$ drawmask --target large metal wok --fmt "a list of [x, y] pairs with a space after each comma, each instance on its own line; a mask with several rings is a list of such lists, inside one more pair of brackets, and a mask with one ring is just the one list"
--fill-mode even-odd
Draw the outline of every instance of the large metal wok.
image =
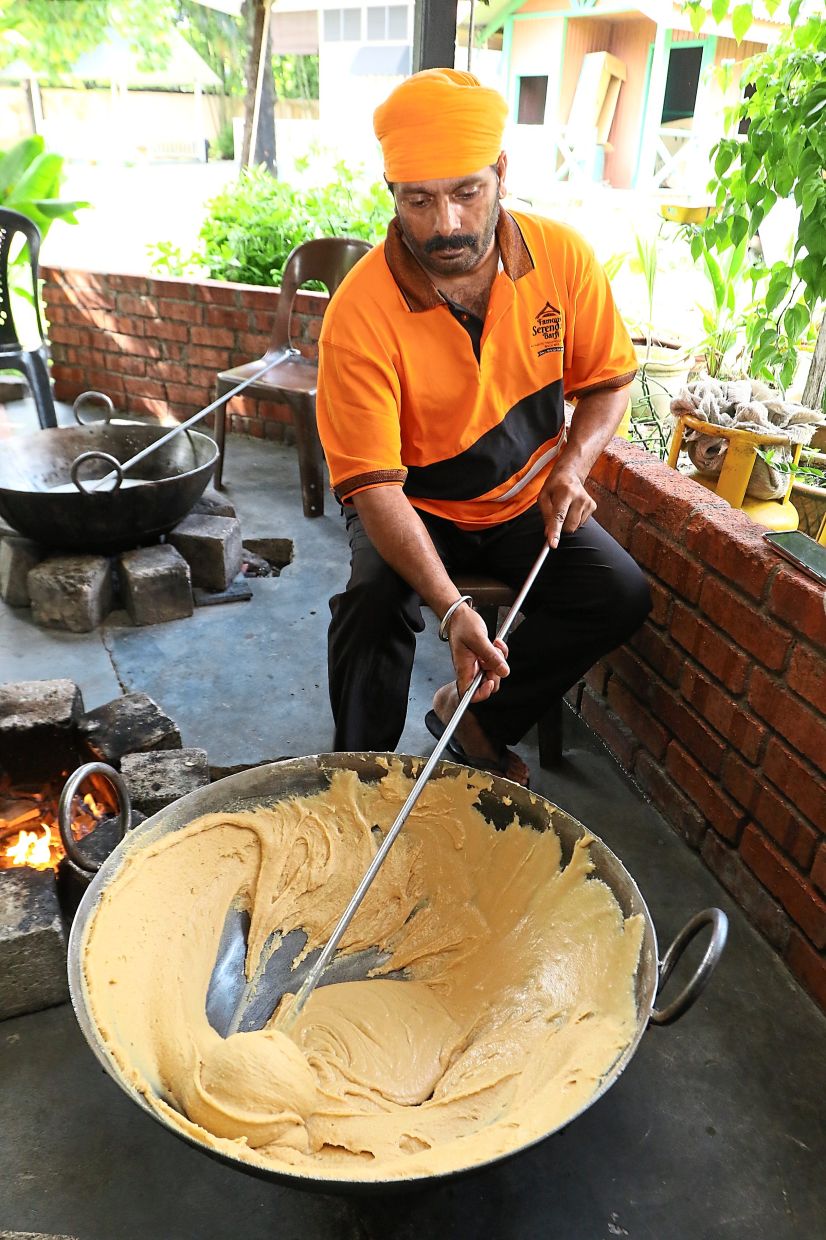
[[[364, 781], [380, 780], [386, 773], [388, 759], [400, 761], [406, 774], [416, 776], [423, 760], [386, 754], [339, 753], [286, 760], [233, 775], [185, 796], [128, 833], [93, 878], [79, 906], [69, 939], [68, 966], [70, 991], [77, 1019], [88, 1043], [103, 1066], [133, 1102], [176, 1135], [212, 1157], [263, 1178], [325, 1192], [364, 1191], [419, 1185], [434, 1178], [346, 1181], [271, 1170], [222, 1154], [186, 1134], [152, 1108], [143, 1095], [123, 1078], [98, 1031], [89, 1002], [84, 973], [84, 941], [102, 893], [111, 884], [129, 855], [206, 813], [245, 810], [273, 804], [290, 796], [311, 795], [328, 788], [332, 773], [340, 769], [355, 770]], [[687, 923], [660, 963], [654, 926], [639, 889], [618, 858], [596, 837], [590, 848], [594, 877], [609, 885], [625, 917], [641, 913], [645, 925], [635, 984], [637, 1023], [634, 1035], [582, 1111], [608, 1090], [632, 1058], [649, 1023], [670, 1024], [692, 1004], [704, 986], [723, 949], [728, 923], [720, 909], [703, 910]], [[576, 841], [588, 832], [584, 826], [545, 799], [500, 777], [492, 777], [490, 790], [479, 793], [478, 807], [487, 820], [498, 827], [507, 826], [517, 815], [526, 829], [553, 829], [561, 840], [563, 864], [569, 860]], [[714, 929], [703, 960], [686, 986], [667, 1008], [654, 1009], [655, 998], [687, 944], [705, 924]], [[221, 954], [238, 948], [223, 939], [205, 1006], [220, 1009], [223, 966], [229, 979], [238, 971]], [[444, 761], [436, 766], [432, 780], [456, 775], [460, 768]], [[77, 771], [65, 790], [70, 793], [82, 783], [82, 771]], [[538, 1142], [532, 1141], [502, 1157], [511, 1157]], [[464, 1173], [464, 1169], [439, 1176], [439, 1181]], [[274, 1007], [280, 990], [270, 997], [270, 1011]], [[477, 1171], [486, 1164], [475, 1164], [466, 1171]], [[551, 1136], [553, 1128], [538, 1140]]]
[[[21, 534], [49, 548], [106, 553], [129, 549], [153, 541], [173, 528], [200, 498], [211, 476], [219, 451], [214, 441], [202, 432], [187, 430], [154, 451], [125, 475], [116, 468], [169, 433], [169, 428], [130, 423], [98, 422], [69, 428], [49, 429], [5, 441], [0, 456], [0, 515]], [[97, 490], [94, 483], [114, 473], [114, 479]]]

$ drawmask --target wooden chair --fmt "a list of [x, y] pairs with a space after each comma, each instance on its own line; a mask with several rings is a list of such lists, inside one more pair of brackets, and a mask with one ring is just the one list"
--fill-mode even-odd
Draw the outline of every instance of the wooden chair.
[[[728, 440], [723, 466], [718, 477], [706, 476], [694, 470], [690, 476], [728, 502], [732, 507], [741, 509], [755, 522], [776, 531], [798, 528], [799, 515], [789, 498], [794, 478], [791, 472], [785, 494], [778, 499], [756, 500], [745, 496], [759, 447], [788, 446], [788, 440], [782, 436], [721, 427], [690, 415], [682, 415], [677, 420], [669, 450], [668, 465], [676, 470], [686, 428]], [[793, 463], [798, 463], [802, 445], [797, 445], [793, 455]]]
[[[292, 308], [298, 288], [312, 280], [323, 283], [331, 296], [354, 265], [371, 247], [367, 241], [349, 238], [334, 237], [311, 240], [298, 246], [290, 253], [285, 267], [271, 341], [264, 357], [222, 372], [217, 376], [216, 397], [224, 395], [263, 366], [275, 361], [275, 366], [244, 390], [257, 398], [282, 401], [290, 407], [294, 423], [298, 453], [304, 516], [309, 517], [322, 516], [324, 508], [323, 454], [317, 430], [315, 406], [318, 368], [316, 363], [304, 357], [293, 344], [290, 329]], [[227, 407], [226, 401], [216, 412], [215, 435], [219, 450], [214, 479], [216, 489], [223, 489]]]
[[[500, 608], [510, 608], [516, 596], [516, 592], [500, 580], [480, 574], [469, 573], [456, 575], [453, 580], [460, 593], [469, 595], [473, 600], [474, 606], [485, 622], [491, 639], [496, 635]], [[563, 725], [563, 701], [559, 698], [549, 703], [545, 713], [539, 721], [537, 727], [540, 765], [544, 770], [558, 766], [562, 759]]]
[[[0, 369], [13, 369], [25, 375], [29, 385], [41, 428], [57, 427], [57, 422], [48, 369], [48, 353], [40, 312], [38, 280], [38, 268], [40, 233], [36, 226], [27, 216], [3, 207], [0, 211]], [[28, 263], [37, 328], [40, 336], [40, 344], [34, 349], [26, 349], [21, 342], [13, 319], [9, 280], [10, 251], [16, 234], [22, 234], [28, 247]]]

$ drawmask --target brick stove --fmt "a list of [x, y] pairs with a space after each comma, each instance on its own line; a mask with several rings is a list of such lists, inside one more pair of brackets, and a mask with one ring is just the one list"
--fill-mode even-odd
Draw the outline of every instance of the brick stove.
[[[184, 748], [176, 725], [147, 694], [129, 694], [86, 712], [79, 687], [68, 679], [0, 684], [0, 1020], [67, 1001], [66, 934], [91, 872], [80, 869], [65, 854], [57, 825], [57, 802], [66, 777], [81, 764], [100, 760], [120, 771], [132, 801], [131, 826], [211, 779], [205, 750]], [[121, 836], [116, 797], [105, 778], [92, 774], [73, 799], [72, 834], [92, 870], [102, 863]]]
[[95, 630], [115, 607], [123, 607], [133, 625], [148, 625], [192, 616], [194, 607], [248, 600], [253, 596], [245, 578], [277, 574], [292, 561], [293, 541], [281, 538], [242, 539], [241, 527], [233, 506], [220, 496], [206, 494], [162, 542], [115, 555], [53, 553], [0, 523], [0, 597], [11, 607], [30, 607], [34, 621], [43, 627], [82, 633]]

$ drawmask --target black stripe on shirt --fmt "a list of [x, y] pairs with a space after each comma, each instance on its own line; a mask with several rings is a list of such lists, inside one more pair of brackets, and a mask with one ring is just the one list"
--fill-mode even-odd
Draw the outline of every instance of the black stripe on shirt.
[[557, 436], [564, 426], [563, 384], [561, 380], [556, 380], [516, 403], [500, 422], [472, 445], [456, 456], [424, 466], [409, 466], [404, 491], [411, 498], [438, 500], [471, 500], [486, 494], [518, 474], [540, 447]]

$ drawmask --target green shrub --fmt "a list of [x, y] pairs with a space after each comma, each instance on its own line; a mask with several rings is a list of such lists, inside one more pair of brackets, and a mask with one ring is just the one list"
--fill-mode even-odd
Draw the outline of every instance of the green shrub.
[[234, 138], [232, 121], [228, 120], [222, 124], [210, 146], [210, 156], [220, 160], [230, 160], [234, 158]]
[[199, 236], [199, 246], [189, 258], [165, 241], [151, 247], [153, 270], [172, 275], [186, 275], [197, 269], [212, 279], [267, 286], [279, 286], [287, 256], [296, 245], [320, 236], [353, 236], [375, 242], [383, 237], [392, 214], [392, 199], [382, 182], [361, 189], [354, 173], [341, 162], [335, 166], [337, 180], [322, 188], [302, 190], [275, 179], [263, 168], [244, 170], [237, 183], [211, 200]]

